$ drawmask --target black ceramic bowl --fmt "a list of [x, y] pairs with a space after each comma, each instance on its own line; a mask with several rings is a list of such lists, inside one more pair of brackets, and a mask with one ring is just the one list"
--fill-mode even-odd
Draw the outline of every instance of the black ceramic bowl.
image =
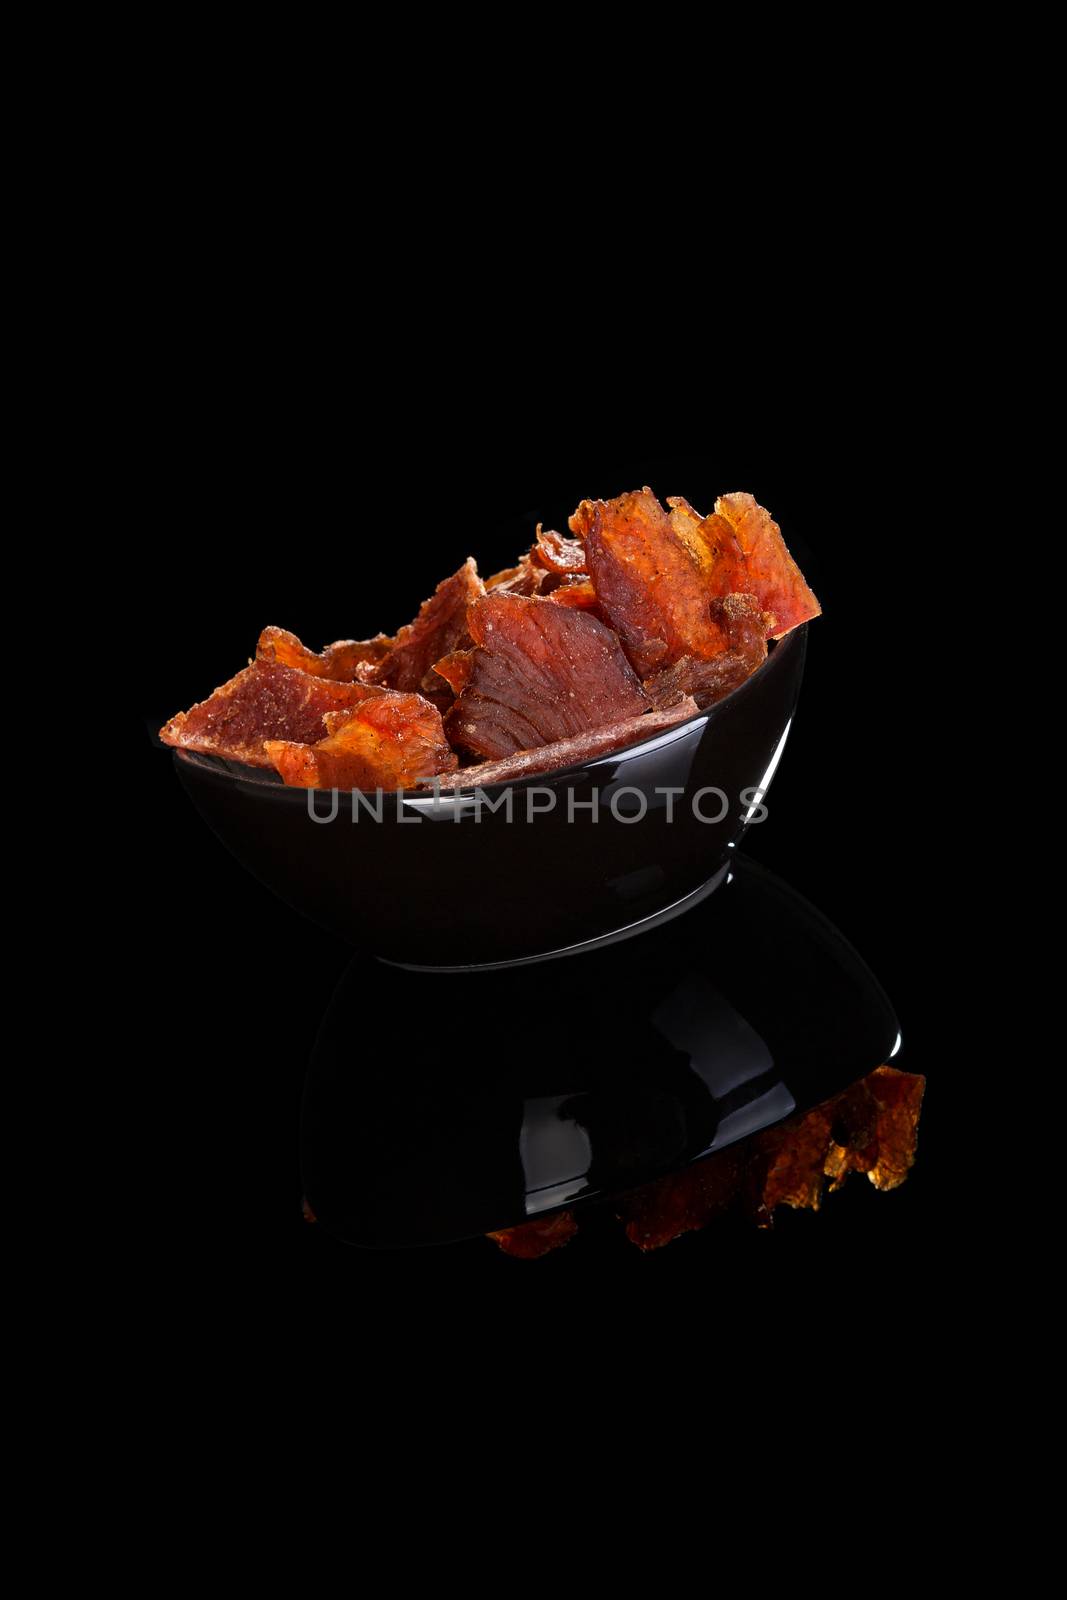
[[406, 965], [448, 968], [529, 960], [645, 930], [698, 900], [721, 881], [729, 854], [756, 813], [756, 791], [767, 791], [797, 704], [806, 646], [806, 626], [774, 645], [760, 670], [715, 707], [623, 751], [599, 757], [581, 766], [471, 793], [368, 795], [287, 788], [272, 774], [185, 752], [175, 754], [180, 779], [208, 824], [245, 867], [291, 906], [370, 953]]

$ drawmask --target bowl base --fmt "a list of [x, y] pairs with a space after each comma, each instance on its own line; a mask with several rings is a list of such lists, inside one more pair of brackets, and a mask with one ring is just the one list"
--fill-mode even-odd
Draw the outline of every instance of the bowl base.
[[702, 884], [665, 908], [604, 934], [551, 950], [500, 961], [474, 962], [459, 964], [420, 964], [395, 961], [383, 956], [374, 957], [381, 964], [407, 971], [448, 974], [509, 969], [593, 952], [630, 939], [664, 925], [697, 906], [730, 878], [732, 862], [728, 859], [713, 875]]

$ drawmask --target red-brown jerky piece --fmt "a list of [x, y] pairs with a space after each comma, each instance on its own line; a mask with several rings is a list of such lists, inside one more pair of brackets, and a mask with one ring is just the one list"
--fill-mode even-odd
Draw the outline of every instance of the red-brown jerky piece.
[[683, 497], [668, 497], [672, 529], [689, 550], [699, 565], [704, 576], [709, 597], [719, 598], [731, 593], [747, 591], [744, 555], [729, 522], [715, 513], [703, 519]]
[[563, 579], [544, 596], [553, 602], [574, 608], [589, 611], [605, 620], [599, 609], [595, 589], [589, 579]]
[[294, 633], [274, 627], [266, 627], [261, 634], [256, 649], [257, 659], [290, 667], [318, 677], [339, 681], [354, 681], [364, 676], [368, 670], [382, 661], [393, 646], [395, 640], [382, 634], [371, 640], [363, 641], [343, 640], [326, 646], [320, 654], [305, 647]]
[[530, 553], [530, 559], [554, 574], [585, 574], [587, 570], [585, 547], [580, 539], [569, 539], [554, 530], [545, 530], [538, 524], [535, 544]]
[[420, 695], [386, 691], [369, 697], [351, 711], [326, 715], [327, 737], [314, 744], [267, 740], [265, 751], [287, 784], [308, 788], [401, 789], [412, 787], [434, 775], [455, 769], [457, 759], [445, 739], [440, 712]]
[[485, 591], [495, 593], [509, 593], [527, 597], [541, 593], [550, 574], [548, 570], [534, 561], [528, 551], [515, 566], [496, 573], [486, 581]]
[[648, 487], [607, 502], [583, 501], [569, 522], [573, 532], [584, 535], [588, 566], [602, 613], [621, 637], [628, 656], [642, 678], [673, 664], [685, 655], [705, 660], [727, 648], [726, 637], [711, 616], [708, 576], [702, 555], [677, 530]]
[[542, 1220], [536, 1220], [519, 1225], [513, 1228], [489, 1233], [486, 1237], [492, 1240], [506, 1253], [520, 1259], [536, 1259], [566, 1244], [577, 1232], [577, 1225], [571, 1213], [564, 1210]]
[[736, 536], [745, 560], [746, 581], [737, 586], [756, 595], [764, 609], [776, 618], [772, 637], [779, 638], [796, 626], [820, 614], [821, 608], [786, 547], [780, 529], [768, 512], [748, 493], [734, 493], [718, 498], [715, 511], [729, 523]]
[[461, 694], [469, 681], [473, 668], [474, 651], [470, 649], [454, 651], [434, 664], [433, 672], [446, 682], [456, 696]]
[[409, 692], [417, 692], [436, 661], [468, 643], [466, 617], [468, 605], [485, 593], [473, 559], [468, 559], [458, 571], [440, 584], [432, 597], [423, 604], [415, 621], [399, 630], [394, 646], [387, 656], [374, 670], [369, 680], [386, 688]]
[[494, 592], [469, 607], [468, 624], [476, 647], [468, 683], [447, 717], [446, 728], [451, 742], [476, 755], [496, 759], [579, 734], [646, 711], [649, 701], [622, 651], [617, 635], [592, 615], [542, 599]]
[[762, 664], [767, 655], [766, 637], [769, 620], [756, 599], [748, 594], [734, 594], [710, 603], [712, 615], [728, 637], [729, 648], [707, 661], [684, 657], [673, 665], [645, 680], [644, 687], [655, 707], [667, 707], [683, 696], [691, 695], [704, 710], [738, 687]]
[[312, 744], [326, 734], [326, 716], [380, 696], [378, 690], [359, 683], [344, 683], [323, 679], [294, 668], [258, 660], [216, 690], [209, 698], [175, 717], [160, 730], [161, 741], [172, 746], [212, 754], [253, 766], [270, 767], [271, 761], [264, 748], [265, 740], [282, 739]]
[[441, 788], [482, 787], [494, 783], [512, 782], [582, 764], [603, 755], [621, 751], [671, 727], [698, 712], [695, 700], [684, 699], [665, 710], [651, 712], [532, 749], [524, 750], [498, 760], [460, 769], [441, 780]]

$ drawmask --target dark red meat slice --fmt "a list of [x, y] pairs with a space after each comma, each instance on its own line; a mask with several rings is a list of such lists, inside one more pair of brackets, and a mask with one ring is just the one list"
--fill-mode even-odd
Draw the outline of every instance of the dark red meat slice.
[[532, 749], [523, 750], [498, 760], [460, 769], [441, 780], [441, 787], [477, 787], [495, 783], [511, 782], [577, 765], [634, 745], [696, 714], [699, 708], [694, 700], [683, 698], [665, 710], [656, 710]]
[[481, 757], [496, 759], [578, 734], [647, 710], [649, 701], [620, 646], [618, 636], [591, 614], [542, 599], [494, 592], [470, 606], [467, 617], [475, 648], [468, 681], [445, 721], [451, 743]]

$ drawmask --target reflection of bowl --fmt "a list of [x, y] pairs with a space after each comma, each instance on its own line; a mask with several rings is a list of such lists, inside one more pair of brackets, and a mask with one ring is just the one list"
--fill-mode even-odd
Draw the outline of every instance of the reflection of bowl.
[[[321, 1026], [305, 1087], [301, 1143], [304, 1189], [313, 1213], [330, 1233], [373, 1248], [447, 1242], [597, 1202], [731, 1146], [842, 1091], [894, 1055], [900, 1042], [893, 1008], [861, 957], [827, 919], [782, 880], [739, 855], [721, 890], [687, 915], [630, 942], [545, 968], [542, 983], [526, 968], [429, 975], [357, 958], [342, 979]], [[396, 1028], [371, 1047], [358, 1025], [370, 998], [376, 1015]]]
[[292, 907], [372, 953], [400, 963], [439, 967], [498, 963], [556, 952], [593, 940], [637, 930], [709, 888], [751, 819], [755, 790], [765, 790], [777, 763], [800, 689], [807, 629], [801, 626], [776, 645], [756, 673], [715, 707], [623, 751], [598, 757], [578, 767], [488, 788], [480, 794], [353, 796], [285, 787], [271, 774], [183, 751], [174, 756], [181, 780], [206, 821], [241, 862]]

